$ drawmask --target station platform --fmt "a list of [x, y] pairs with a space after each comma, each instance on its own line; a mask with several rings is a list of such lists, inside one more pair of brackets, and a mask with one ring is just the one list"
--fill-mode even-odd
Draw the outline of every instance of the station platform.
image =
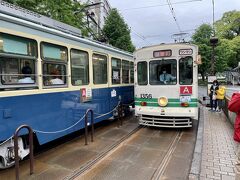
[[234, 168], [236, 160], [236, 153], [237, 143], [233, 139], [233, 125], [230, 119], [226, 116], [224, 112], [218, 113], [220, 112], [213, 112], [209, 111], [209, 108], [202, 106], [201, 108], [202, 116], [201, 116], [198, 128], [198, 136], [196, 144], [192, 167], [189, 177], [189, 179], [212, 180], [235, 180], [235, 172]]

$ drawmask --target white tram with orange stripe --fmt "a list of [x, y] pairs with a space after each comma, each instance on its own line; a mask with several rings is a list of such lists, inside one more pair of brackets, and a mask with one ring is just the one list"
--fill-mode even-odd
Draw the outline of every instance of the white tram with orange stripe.
[[165, 127], [191, 127], [193, 119], [198, 120], [198, 64], [200, 63], [200, 59], [198, 55], [198, 48], [196, 45], [184, 43], [177, 43], [173, 44], [164, 44], [141, 48], [134, 53], [135, 61], [135, 80], [136, 78], [135, 87], [135, 112], [139, 119], [139, 124], [148, 126]]

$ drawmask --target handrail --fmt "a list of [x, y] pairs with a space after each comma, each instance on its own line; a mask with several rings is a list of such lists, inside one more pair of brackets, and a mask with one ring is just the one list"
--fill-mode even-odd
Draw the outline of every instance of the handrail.
[[16, 180], [19, 180], [19, 164], [18, 147], [18, 134], [21, 129], [26, 128], [28, 129], [29, 133], [29, 137], [30, 159], [30, 175], [34, 174], [33, 173], [33, 167], [34, 169], [33, 160], [33, 131], [31, 127], [27, 125], [23, 125], [19, 126], [16, 130], [14, 134], [14, 145], [15, 161], [15, 168], [16, 176]]
[[89, 144], [88, 143], [87, 141], [88, 131], [88, 115], [90, 111], [91, 114], [91, 142], [93, 142], [94, 130], [94, 125], [93, 110], [92, 109], [88, 109], [85, 114], [85, 145]]

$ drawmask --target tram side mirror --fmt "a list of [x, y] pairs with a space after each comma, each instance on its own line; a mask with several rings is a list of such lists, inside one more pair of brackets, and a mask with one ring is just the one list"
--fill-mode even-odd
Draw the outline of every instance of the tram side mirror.
[[197, 55], [197, 58], [195, 62], [197, 65], [201, 65], [202, 63], [201, 55]]

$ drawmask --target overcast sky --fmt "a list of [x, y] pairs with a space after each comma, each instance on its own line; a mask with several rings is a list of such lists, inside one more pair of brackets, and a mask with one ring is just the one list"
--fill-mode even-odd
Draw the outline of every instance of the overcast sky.
[[[137, 48], [153, 44], [158, 44], [163, 43], [174, 42], [172, 35], [180, 32], [180, 31], [186, 31], [190, 34], [185, 39], [189, 39], [196, 28], [200, 26], [203, 23], [207, 23], [212, 24], [212, 19], [213, 9], [212, 0], [169, 0], [172, 4], [173, 9], [178, 25], [176, 23], [173, 18], [172, 14], [166, 0], [109, 0], [112, 8], [117, 8], [132, 31], [132, 39], [134, 44]], [[221, 18], [224, 12], [235, 10], [240, 10], [240, 0], [215, 0], [215, 21]]]

